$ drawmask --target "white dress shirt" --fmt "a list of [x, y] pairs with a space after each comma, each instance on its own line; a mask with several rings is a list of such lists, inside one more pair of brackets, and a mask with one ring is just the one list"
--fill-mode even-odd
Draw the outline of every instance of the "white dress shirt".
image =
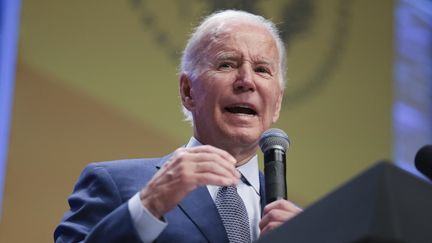
[[[260, 232], [259, 227], [259, 223], [261, 216], [260, 195], [259, 170], [257, 156], [255, 156], [247, 162], [237, 168], [243, 176], [246, 181], [241, 180], [237, 186], [237, 190], [245, 205], [248, 214], [250, 226], [252, 241], [257, 240]], [[128, 208], [135, 227], [141, 239], [145, 243], [154, 241], [166, 227], [169, 222], [165, 222], [155, 217], [143, 206], [139, 197], [139, 192], [128, 201]], [[215, 200], [219, 186], [207, 185], [207, 188], [213, 200]], [[192, 136], [185, 148], [189, 148], [202, 145], [198, 140], [193, 137]]]

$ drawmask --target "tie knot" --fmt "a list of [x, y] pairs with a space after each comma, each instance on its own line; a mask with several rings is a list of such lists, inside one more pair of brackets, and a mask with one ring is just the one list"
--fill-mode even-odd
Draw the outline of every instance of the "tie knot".
[[223, 191], [224, 191], [228, 192], [233, 191], [237, 192], [237, 186], [224, 186], [226, 187], [222, 187], [218, 190]]

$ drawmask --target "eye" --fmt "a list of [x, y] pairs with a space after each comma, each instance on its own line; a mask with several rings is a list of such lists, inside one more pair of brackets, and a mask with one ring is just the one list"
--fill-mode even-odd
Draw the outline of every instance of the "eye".
[[272, 74], [271, 73], [270, 71], [269, 68], [263, 66], [259, 66], [254, 69], [254, 71], [258, 73]]
[[236, 68], [236, 64], [233, 62], [228, 62], [224, 61], [226, 62], [220, 62], [222, 63], [218, 64], [218, 69], [221, 70], [231, 69]]

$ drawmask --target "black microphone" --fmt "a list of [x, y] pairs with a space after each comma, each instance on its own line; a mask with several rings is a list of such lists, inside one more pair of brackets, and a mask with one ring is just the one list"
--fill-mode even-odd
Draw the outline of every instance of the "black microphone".
[[265, 181], [266, 203], [267, 204], [279, 199], [287, 199], [286, 170], [286, 157], [285, 155], [290, 143], [290, 141], [286, 133], [279, 129], [275, 128], [271, 128], [263, 133], [259, 141], [259, 145], [264, 155], [264, 165]]
[[418, 151], [415, 157], [415, 166], [420, 172], [431, 180], [432, 180], [432, 145], [425, 145]]

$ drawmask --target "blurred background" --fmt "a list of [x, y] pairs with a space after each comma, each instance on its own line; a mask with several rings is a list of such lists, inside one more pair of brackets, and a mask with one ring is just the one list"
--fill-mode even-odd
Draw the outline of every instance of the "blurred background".
[[275, 126], [286, 131], [293, 142], [288, 153], [287, 177], [289, 198], [303, 207], [307, 207], [379, 160], [388, 160], [413, 173], [414, 155], [421, 146], [432, 142], [432, 1], [428, 0], [202, 0], [155, 1], [141, 0], [111, 1], [2, 0], [0, 8], [0, 210], [0, 242], [48, 242], [53, 240], [53, 231], [68, 207], [67, 199], [82, 169], [90, 162], [139, 157], [160, 157], [185, 144], [191, 135], [191, 126], [183, 121], [178, 91], [178, 72], [179, 58], [191, 30], [204, 16], [218, 9], [236, 8], [262, 15], [277, 23], [288, 51], [288, 82], [281, 117]]

